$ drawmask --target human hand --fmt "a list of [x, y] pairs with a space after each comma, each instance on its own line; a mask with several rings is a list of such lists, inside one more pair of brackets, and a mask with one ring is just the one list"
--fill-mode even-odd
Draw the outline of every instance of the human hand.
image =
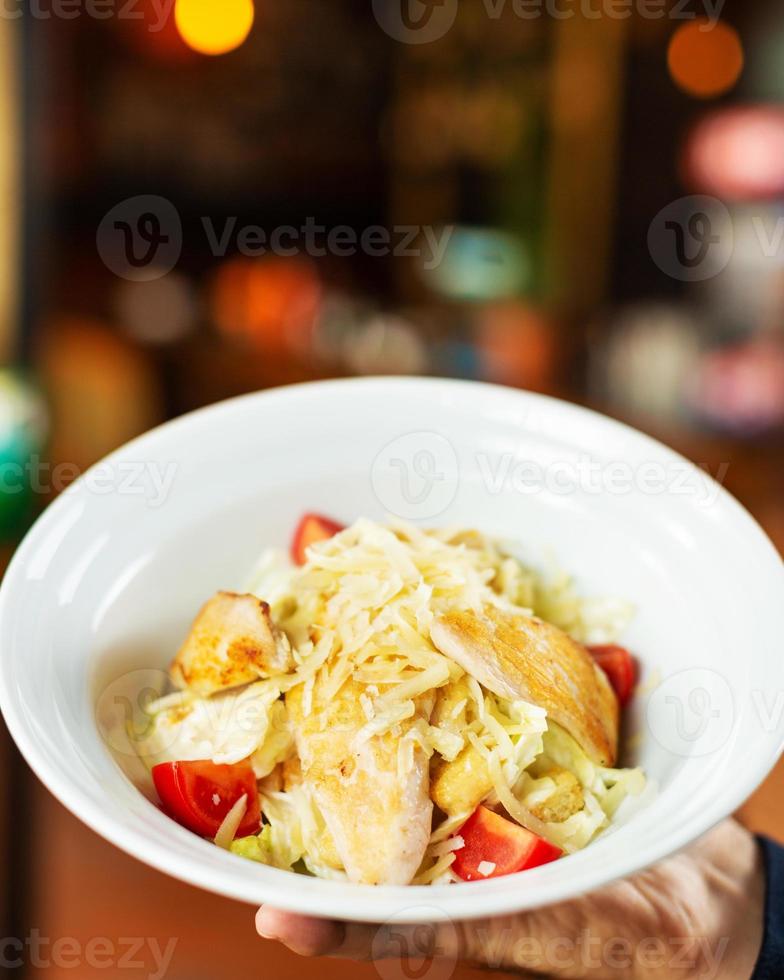
[[627, 880], [616, 882], [598, 891], [566, 903], [496, 919], [422, 926], [379, 926], [323, 920], [296, 915], [265, 906], [257, 913], [256, 926], [261, 937], [276, 939], [300, 955], [372, 960], [401, 956], [402, 950], [417, 958], [444, 957], [471, 961], [494, 969], [574, 980], [605, 977], [614, 980], [649, 980], [673, 977], [708, 980], [743, 980], [751, 976], [761, 946], [763, 929], [764, 881], [761, 858], [752, 835], [729, 819], [688, 849]]

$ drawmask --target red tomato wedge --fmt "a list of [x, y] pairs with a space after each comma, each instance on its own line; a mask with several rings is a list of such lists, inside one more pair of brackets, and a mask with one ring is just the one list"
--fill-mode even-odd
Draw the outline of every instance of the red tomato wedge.
[[563, 855], [561, 849], [520, 826], [480, 805], [459, 831], [465, 846], [455, 852], [456, 856], [452, 868], [461, 880], [468, 881], [499, 877], [528, 869], [551, 862]]
[[306, 562], [306, 549], [319, 541], [327, 540], [344, 529], [344, 526], [322, 515], [308, 513], [303, 516], [296, 529], [291, 543], [291, 557], [295, 564], [302, 565]]
[[152, 770], [153, 780], [164, 809], [169, 816], [188, 829], [203, 837], [214, 838], [228, 812], [242, 795], [248, 795], [247, 810], [237, 833], [238, 838], [259, 832], [261, 819], [257, 780], [250, 764], [243, 762], [233, 765], [216, 765], [209, 761], [182, 761], [156, 765]]
[[618, 645], [594, 645], [587, 648], [599, 667], [606, 673], [622, 707], [630, 701], [636, 682], [636, 667], [634, 659], [628, 650]]

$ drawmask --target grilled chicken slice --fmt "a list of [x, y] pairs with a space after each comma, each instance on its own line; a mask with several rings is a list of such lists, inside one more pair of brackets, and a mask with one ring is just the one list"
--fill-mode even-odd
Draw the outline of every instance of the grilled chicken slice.
[[192, 626], [189, 634], [170, 668], [171, 675], [176, 684], [201, 696], [284, 673], [293, 668], [294, 663], [288, 638], [272, 624], [268, 604], [252, 595], [219, 592], [203, 606]]
[[524, 700], [544, 708], [552, 719], [572, 735], [589, 758], [601, 765], [614, 765], [617, 753], [619, 706], [609, 682], [584, 648], [561, 630], [541, 620], [487, 606], [481, 614], [471, 611], [451, 611], [437, 618], [431, 630], [431, 639], [438, 650], [455, 661], [489, 691], [507, 700]]
[[[393, 733], [357, 738], [367, 719], [359, 700], [365, 687], [350, 678], [335, 696], [326, 701], [319, 694], [324, 685], [323, 674], [315, 681], [310, 714], [305, 714], [303, 684], [286, 694], [286, 703], [293, 726], [304, 779], [308, 783], [334, 841], [341, 862], [352, 882], [371, 884], [409, 884], [422, 862], [431, 832], [432, 804], [429, 798], [429, 763], [425, 752], [417, 745], [400, 772], [399, 736]], [[416, 701], [418, 715], [429, 719], [434, 698], [423, 696]], [[402, 735], [416, 722], [413, 718], [401, 723]]]

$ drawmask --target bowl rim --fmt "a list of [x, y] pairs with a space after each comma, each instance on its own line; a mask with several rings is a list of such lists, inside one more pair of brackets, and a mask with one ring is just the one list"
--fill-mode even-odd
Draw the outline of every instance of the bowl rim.
[[[478, 382], [437, 378], [376, 376], [363, 378], [325, 380], [278, 387], [234, 397], [179, 416], [131, 440], [91, 467], [38, 517], [15, 552], [0, 587], [0, 707], [10, 733], [30, 767], [55, 797], [82, 822], [121, 850], [161, 872], [202, 889], [252, 904], [270, 902], [286, 910], [328, 918], [338, 909], [342, 917], [361, 922], [377, 922], [393, 917], [397, 923], [431, 922], [446, 915], [455, 920], [469, 920], [540, 907], [574, 897], [641, 870], [687, 846], [737, 809], [763, 780], [784, 750], [784, 732], [770, 732], [763, 751], [756, 752], [720, 801], [702, 809], [699, 816], [663, 838], [656, 838], [624, 860], [625, 869], [613, 862], [546, 883], [544, 902], [537, 887], [543, 868], [526, 872], [525, 880], [531, 887], [519, 888], [519, 876], [445, 886], [364, 886], [301, 876], [254, 864], [255, 874], [240, 873], [242, 859], [228, 854], [220, 871], [199, 862], [199, 847], [214, 848], [177, 827], [192, 846], [184, 856], [131, 827], [122, 825], [54, 764], [37, 740], [9, 680], [7, 638], [15, 595], [23, 586], [22, 569], [95, 468], [119, 460], [142, 445], [176, 436], [178, 430], [261, 403], [269, 406], [315, 393], [368, 392], [379, 398], [381, 388], [416, 389], [431, 396], [468, 391], [540, 407], [609, 428], [664, 458], [697, 470], [695, 464], [652, 437], [599, 412], [551, 396]], [[701, 479], [710, 480], [715, 493], [762, 554], [778, 566], [778, 585], [784, 593], [784, 562], [758, 523], [731, 494], [701, 471]]]

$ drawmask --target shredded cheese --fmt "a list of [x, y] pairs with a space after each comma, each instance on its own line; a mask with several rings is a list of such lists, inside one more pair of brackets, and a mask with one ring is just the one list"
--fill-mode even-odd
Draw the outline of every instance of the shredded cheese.
[[247, 810], [248, 800], [247, 794], [243, 794], [235, 803], [226, 815], [219, 828], [214, 839], [214, 843], [222, 849], [229, 850]]

